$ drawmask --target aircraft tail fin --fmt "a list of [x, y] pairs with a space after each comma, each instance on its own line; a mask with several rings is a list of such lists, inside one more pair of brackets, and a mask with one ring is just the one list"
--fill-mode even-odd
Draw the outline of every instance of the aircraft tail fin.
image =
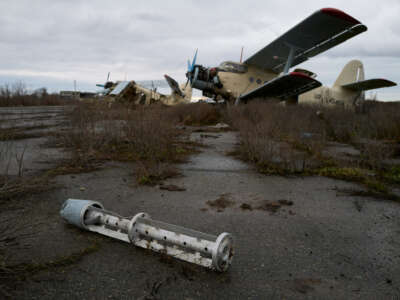
[[364, 81], [365, 78], [364, 69], [362, 62], [358, 60], [353, 60], [346, 64], [339, 76], [334, 84], [334, 87], [338, 87], [338, 86], [342, 87], [362, 81]]
[[357, 60], [352, 60], [346, 65], [337, 79], [334, 86], [343, 88], [347, 90], [359, 92], [365, 91], [373, 89], [396, 86], [397, 84], [389, 80], [385, 79], [373, 79], [365, 80], [364, 68], [362, 62]]
[[172, 91], [172, 95], [171, 95], [175, 101], [176, 102], [185, 103], [189, 103], [191, 102], [192, 94], [192, 87], [189, 85], [183, 85], [179, 86], [179, 84], [171, 77], [167, 75], [164, 75], [165, 78]]
[[166, 80], [172, 91], [172, 93], [174, 93], [182, 97], [184, 97], [184, 95], [179, 86], [177, 82], [171, 77], [165, 74], [164, 76]]

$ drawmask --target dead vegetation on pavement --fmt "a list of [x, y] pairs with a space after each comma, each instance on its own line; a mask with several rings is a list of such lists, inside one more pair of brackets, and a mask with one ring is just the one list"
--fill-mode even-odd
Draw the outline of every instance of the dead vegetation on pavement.
[[[239, 132], [240, 144], [232, 154], [256, 165], [261, 173], [273, 175], [316, 175], [357, 182], [366, 187], [370, 196], [380, 195], [393, 200], [400, 201], [400, 197], [392, 194], [392, 187], [400, 184], [400, 116], [398, 112], [400, 108], [399, 103], [368, 103], [364, 113], [355, 113], [339, 107], [328, 108], [312, 106], [287, 106], [271, 103], [254, 102], [247, 105], [229, 108], [226, 115], [226, 121]], [[337, 149], [331, 150], [337, 145], [343, 147], [354, 154], [341, 153]]]

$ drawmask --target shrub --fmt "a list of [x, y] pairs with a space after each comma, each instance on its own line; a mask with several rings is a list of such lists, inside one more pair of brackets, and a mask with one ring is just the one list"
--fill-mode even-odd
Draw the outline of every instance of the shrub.
[[314, 106], [287, 106], [274, 103], [252, 102], [247, 105], [229, 108], [226, 114], [227, 122], [239, 131], [241, 143], [239, 149], [240, 155], [245, 159], [256, 163], [263, 170], [280, 169], [286, 172], [294, 172], [303, 171], [308, 168], [321, 168], [331, 160], [323, 155], [326, 144], [331, 141], [352, 144], [360, 150], [361, 156], [355, 159], [357, 167], [364, 167], [368, 169], [376, 170], [385, 169], [386, 160], [396, 154], [395, 149], [400, 138], [400, 116], [395, 112], [393, 104], [375, 104], [374, 109], [369, 109], [364, 113], [356, 113], [340, 107], [330, 108]]
[[221, 114], [219, 108], [215, 105], [204, 103], [192, 103], [190, 104], [182, 104], [168, 108], [168, 116], [172, 122], [190, 126], [213, 125], [218, 123], [221, 119]]
[[163, 179], [167, 174], [171, 174], [168, 165], [182, 160], [182, 156], [186, 155], [191, 152], [186, 151], [185, 142], [166, 113], [167, 108], [160, 106], [140, 107], [130, 108], [120, 105], [109, 106], [103, 103], [90, 104], [80, 103], [69, 116], [70, 128], [56, 136], [57, 142], [70, 150], [72, 158], [69, 164], [76, 167], [80, 170], [85, 169], [93, 169], [93, 165], [103, 160], [130, 161], [140, 162], [137, 167], [138, 182], [146, 184], [153, 183], [158, 179]]

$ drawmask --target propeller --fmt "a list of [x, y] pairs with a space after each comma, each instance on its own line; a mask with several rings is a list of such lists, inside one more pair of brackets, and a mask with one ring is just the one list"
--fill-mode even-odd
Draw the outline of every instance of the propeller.
[[185, 90], [190, 80], [191, 84], [193, 83], [193, 72], [195, 68], [196, 61], [197, 59], [198, 50], [197, 48], [194, 56], [192, 61], [191, 63], [189, 59], [188, 62], [188, 69], [186, 75], [188, 79], [185, 85]]
[[107, 79], [105, 83], [103, 84], [96, 84], [96, 86], [104, 88], [106, 88], [107, 84], [109, 81], [110, 76], [110, 72], [108, 72], [107, 77]]

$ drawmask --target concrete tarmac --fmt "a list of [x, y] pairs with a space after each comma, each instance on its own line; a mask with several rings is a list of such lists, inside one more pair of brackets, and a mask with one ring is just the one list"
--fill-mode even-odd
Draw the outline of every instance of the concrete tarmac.
[[[400, 216], [399, 203], [339, 194], [338, 189], [362, 189], [355, 184], [321, 177], [293, 177], [267, 176], [259, 174], [249, 165], [225, 154], [234, 148], [237, 138], [234, 131], [204, 135], [193, 133], [191, 138], [200, 140], [207, 146], [198, 154], [193, 155], [188, 163], [180, 165], [183, 177], [168, 179], [165, 183], [185, 187], [187, 191], [173, 192], [162, 190], [157, 187], [135, 186], [133, 177], [134, 165], [125, 163], [109, 163], [101, 170], [85, 174], [58, 176], [56, 180], [61, 188], [25, 199], [22, 207], [10, 213], [19, 216], [35, 226], [35, 236], [25, 241], [27, 247], [16, 252], [11, 259], [17, 262], [25, 261], [46, 262], [69, 256], [95, 244], [99, 247], [98, 251], [84, 256], [79, 262], [38, 272], [18, 284], [12, 295], [15, 299], [311, 299], [393, 299], [400, 296]], [[77, 229], [65, 223], [59, 216], [59, 209], [67, 198], [88, 199], [102, 202], [105, 208], [129, 217], [139, 212], [147, 212], [155, 219], [216, 235], [223, 232], [231, 232], [235, 241], [235, 254], [233, 263], [228, 272], [221, 274], [135, 247], [131, 245]], [[280, 207], [274, 211], [265, 209], [265, 204], [281, 200], [294, 204]], [[225, 207], [210, 206], [208, 202], [222, 198], [231, 203]]]

